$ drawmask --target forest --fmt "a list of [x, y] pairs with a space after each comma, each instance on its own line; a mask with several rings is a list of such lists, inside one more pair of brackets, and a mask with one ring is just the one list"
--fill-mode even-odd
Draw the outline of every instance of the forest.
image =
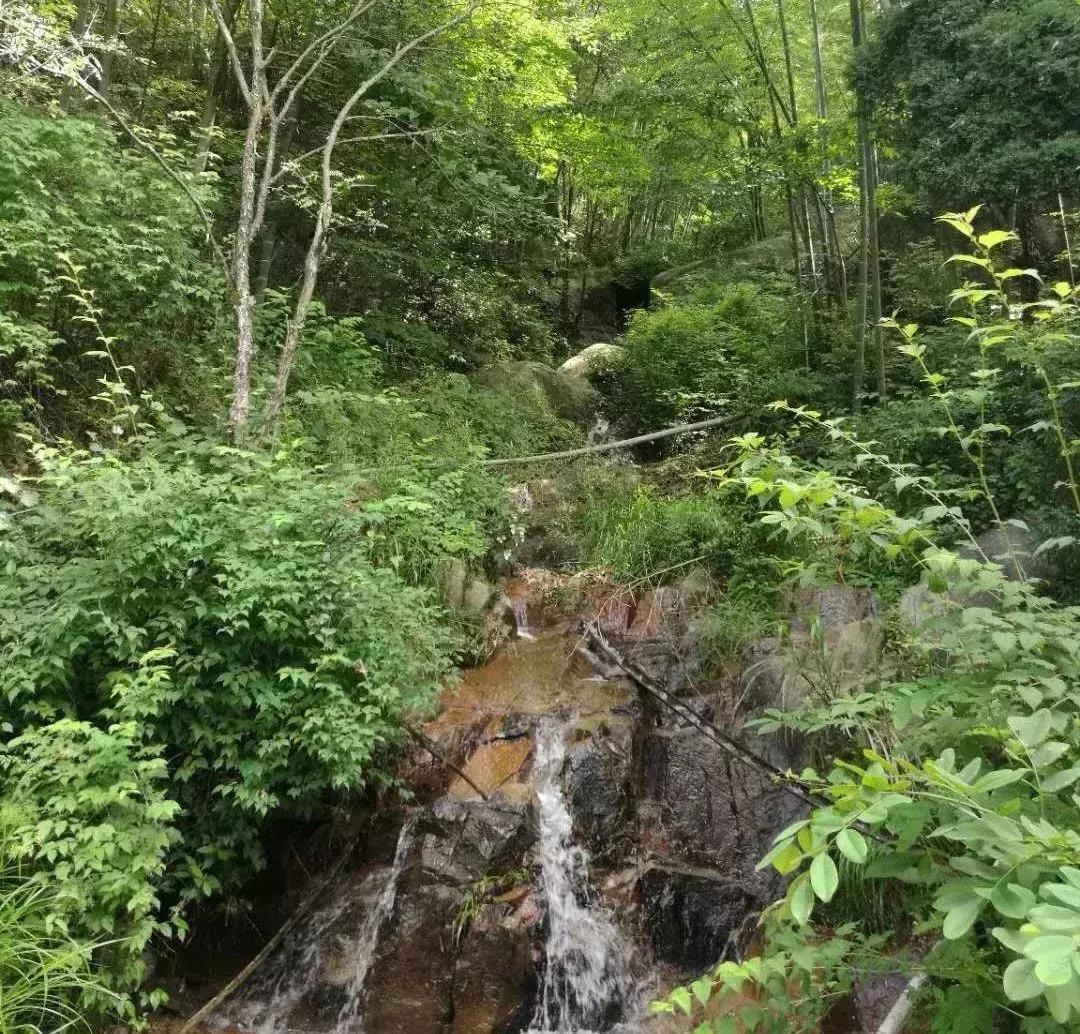
[[1075, 0], [0, 0], [0, 1034], [112, 1031], [254, 1034], [911, 1034], [1080, 1032], [1080, 105], [1080, 4]]

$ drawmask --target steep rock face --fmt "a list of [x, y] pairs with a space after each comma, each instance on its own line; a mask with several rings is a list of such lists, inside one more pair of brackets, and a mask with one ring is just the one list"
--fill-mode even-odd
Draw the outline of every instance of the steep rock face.
[[738, 882], [719, 876], [714, 871], [652, 865], [642, 873], [638, 886], [645, 927], [653, 951], [658, 961], [675, 965], [686, 970], [703, 970], [716, 963], [740, 934], [746, 916], [759, 902]]
[[411, 1034], [423, 1030], [441, 1034], [452, 1020], [454, 964], [452, 929], [459, 902], [459, 895], [453, 888], [431, 884], [421, 884], [404, 888], [379, 948], [379, 956], [367, 980], [364, 1015], [366, 1029], [374, 1034]]
[[[764, 875], [755, 873], [756, 863], [767, 851], [774, 835], [798, 815], [802, 806], [796, 798], [775, 786], [767, 776], [710, 744], [703, 747], [701, 736], [695, 729], [662, 729], [651, 731], [644, 744], [645, 794], [655, 803], [657, 823], [643, 830], [643, 836], [655, 845], [658, 855], [692, 865], [713, 867], [730, 878], [744, 881], [749, 892], [765, 896], [775, 889]], [[778, 738], [743, 737], [742, 741], [783, 771], [796, 761]]]

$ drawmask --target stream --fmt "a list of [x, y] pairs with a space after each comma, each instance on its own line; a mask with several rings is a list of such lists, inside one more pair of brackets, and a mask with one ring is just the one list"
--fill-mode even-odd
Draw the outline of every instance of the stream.
[[[545, 592], [542, 602], [518, 596], [511, 607], [518, 633], [486, 664], [469, 672], [441, 698], [438, 714], [423, 731], [465, 779], [418, 748], [400, 774], [416, 788], [417, 801], [405, 811], [392, 855], [346, 871], [210, 1025], [243, 1034], [661, 1034], [684, 1029], [650, 1013], [648, 1001], [736, 949], [747, 921], [780, 889], [772, 878], [753, 869], [771, 837], [794, 816], [791, 799], [700, 740], [700, 735], [640, 697], [635, 686], [582, 649], [577, 617], [597, 612], [588, 586], [578, 596]], [[627, 654], [695, 706], [718, 719], [723, 688], [694, 685], [686, 649], [691, 607], [674, 592], [659, 591], [603, 614], [606, 632]], [[794, 760], [773, 743], [774, 761], [785, 766]]]

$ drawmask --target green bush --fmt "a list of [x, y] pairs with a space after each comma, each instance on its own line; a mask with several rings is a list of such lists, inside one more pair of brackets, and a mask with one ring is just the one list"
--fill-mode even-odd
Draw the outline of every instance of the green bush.
[[641, 488], [632, 496], [602, 505], [586, 513], [584, 519], [587, 557], [590, 563], [609, 567], [619, 579], [659, 580], [670, 571], [685, 569], [697, 561], [721, 570], [729, 570], [749, 542], [749, 528], [740, 511], [726, 503], [716, 494], [670, 499], [662, 498], [648, 488]]
[[115, 1004], [117, 1000], [96, 975], [91, 959], [93, 946], [69, 934], [58, 919], [64, 909], [59, 899], [61, 888], [47, 885], [13, 865], [7, 843], [0, 843], [0, 860], [5, 866], [0, 875], [0, 1030], [14, 1034], [49, 1034], [68, 1029], [92, 1029], [85, 1011], [88, 1002]]
[[788, 354], [787, 303], [747, 283], [729, 286], [710, 285], [684, 300], [650, 311], [640, 311], [633, 316], [623, 343], [626, 349], [599, 380], [615, 415], [632, 430], [653, 430], [684, 420], [700, 419], [743, 406], [748, 400], [765, 399], [760, 374], [775, 375], [780, 367], [799, 361]]
[[[197, 351], [190, 344], [203, 338], [218, 319], [221, 284], [219, 269], [200, 255], [201, 224], [181, 189], [149, 159], [121, 148], [112, 133], [98, 121], [72, 117], [58, 118], [0, 100], [0, 136], [5, 142], [0, 159], [0, 376], [21, 412], [0, 414], [0, 437], [10, 423], [32, 417], [59, 434], [73, 435], [83, 430], [88, 384], [95, 384], [102, 371], [100, 357], [86, 354], [99, 348], [93, 328], [81, 321], [66, 278], [72, 264], [83, 268], [86, 289], [105, 313], [120, 363], [134, 367], [131, 377], [140, 387], [167, 382], [176, 397], [189, 397]], [[162, 136], [156, 144], [169, 154], [170, 142]]]
[[[155, 777], [157, 763], [168, 767], [163, 793], [179, 806], [180, 843], [165, 839], [167, 877], [160, 896], [173, 902], [233, 888], [261, 864], [260, 834], [267, 814], [280, 808], [304, 812], [331, 790], [348, 790], [389, 776], [387, 747], [396, 737], [401, 712], [428, 706], [451, 667], [453, 642], [435, 598], [370, 560], [369, 517], [356, 503], [353, 485], [296, 462], [287, 452], [264, 457], [181, 437], [128, 463], [114, 456], [67, 456], [43, 451], [40, 505], [7, 519], [0, 540], [0, 721], [17, 737], [10, 747], [16, 767], [4, 776], [7, 789], [20, 782], [19, 765], [36, 772], [50, 742], [65, 741], [86, 755], [82, 773], [111, 786], [122, 767]], [[146, 884], [135, 900], [153, 914], [154, 841], [141, 837], [139, 865], [126, 867]], [[38, 805], [60, 823], [69, 804], [40, 771]], [[37, 863], [54, 867], [64, 859], [51, 836], [37, 843]], [[146, 818], [170, 819], [164, 799], [147, 797]], [[92, 869], [95, 844], [77, 841], [70, 850]], [[95, 891], [105, 912], [119, 903], [105, 894], [109, 880], [103, 876]], [[92, 814], [77, 820], [93, 829]]]

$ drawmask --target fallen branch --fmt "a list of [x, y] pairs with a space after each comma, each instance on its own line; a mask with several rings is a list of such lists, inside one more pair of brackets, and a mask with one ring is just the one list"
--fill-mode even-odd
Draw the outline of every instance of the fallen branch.
[[614, 442], [602, 443], [571, 450], [513, 458], [503, 458], [484, 460], [480, 465], [488, 467], [496, 467], [561, 459], [566, 459], [604, 452], [659, 440], [685, 433], [726, 426], [732, 424], [744, 414], [739, 413], [713, 418], [695, 423], [685, 424]]
[[489, 800], [488, 796], [461, 768], [450, 762], [431, 739], [408, 723], [402, 722], [403, 727], [407, 733], [427, 750], [435, 760], [465, 781], [485, 802]]
[[180, 1034], [189, 1034], [211, 1015], [245, 983], [282, 942], [291, 930], [304, 918], [331, 883], [335, 880], [358, 845], [362, 834], [358, 830], [329, 871], [305, 897], [294, 911], [250, 962], [245, 965], [230, 982], [188, 1019], [180, 1030]]
[[658, 700], [666, 707], [732, 756], [757, 770], [777, 784], [780, 789], [812, 808], [826, 807], [829, 802], [816, 797], [795, 783], [792, 776], [712, 725], [692, 708], [661, 687], [637, 665], [623, 657], [605, 640], [594, 624], [585, 629], [585, 636], [592, 650], [603, 659], [623, 670], [635, 684]]
[[900, 1034], [907, 1018], [914, 1005], [918, 991], [927, 980], [927, 974], [919, 973], [914, 976], [894, 1004], [875, 1034]]

